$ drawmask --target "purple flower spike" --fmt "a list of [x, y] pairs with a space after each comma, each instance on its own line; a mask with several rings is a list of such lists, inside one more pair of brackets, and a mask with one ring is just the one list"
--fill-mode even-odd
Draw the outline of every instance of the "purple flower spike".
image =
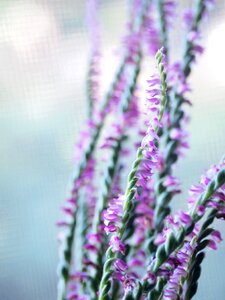
[[104, 228], [106, 233], [114, 232], [119, 228], [120, 224], [123, 206], [124, 200], [125, 200], [125, 196], [120, 194], [118, 198], [114, 198], [111, 200], [107, 209], [103, 214], [103, 217], [105, 228]]
[[[156, 296], [166, 300], [186, 299], [185, 293], [193, 273], [194, 261], [206, 246], [215, 250], [222, 239], [220, 232], [210, 228], [215, 218], [225, 219], [225, 184], [220, 187], [224, 180], [225, 160], [219, 165], [213, 165], [202, 177], [199, 184], [191, 187], [188, 200], [189, 210], [168, 216], [170, 209], [170, 201], [180, 190], [180, 182], [173, 175], [174, 167], [178, 159], [189, 146], [185, 127], [189, 119], [183, 106], [187, 104], [192, 105], [188, 94], [191, 90], [188, 79], [192, 66], [198, 56], [204, 52], [201, 42], [201, 21], [214, 4], [215, 0], [198, 0], [196, 7], [184, 13], [185, 31], [185, 46], [181, 61], [170, 64], [171, 60], [166, 57], [170, 52], [171, 39], [168, 33], [175, 15], [177, 1], [173, 0], [152, 1], [138, 0], [130, 1], [129, 20], [127, 24], [127, 33], [123, 40], [123, 57], [118, 59], [118, 69], [108, 91], [102, 98], [100, 91], [100, 38], [98, 16], [98, 8], [99, 0], [88, 0], [88, 20], [91, 43], [90, 59], [87, 82], [87, 89], [89, 105], [89, 117], [82, 130], [75, 152], [74, 159], [77, 166], [74, 170], [70, 193], [62, 209], [65, 215], [65, 220], [59, 221], [58, 226], [65, 227], [60, 235], [60, 253], [58, 298], [68, 300], [88, 300], [92, 298], [107, 299], [111, 297], [120, 299], [131, 298], [149, 299]], [[141, 119], [139, 110], [142, 106], [137, 95], [138, 90], [137, 83], [142, 70], [141, 60], [146, 57], [146, 45], [150, 54], [154, 54], [157, 62], [157, 74], [149, 78], [147, 82], [145, 110]], [[133, 165], [127, 157], [133, 154], [128, 144], [139, 131], [142, 137], [136, 142], [136, 155]], [[129, 174], [125, 192], [123, 186], [128, 164], [132, 166]], [[205, 215], [209, 207], [211, 213]]]
[[173, 21], [176, 15], [176, 9], [177, 5], [176, 1], [172, 0], [166, 0], [165, 2], [164, 0], [163, 7], [164, 5], [163, 9], [164, 11], [166, 24], [168, 28], [171, 27], [172, 27]]
[[159, 30], [156, 23], [155, 16], [154, 5], [151, 5], [149, 9], [148, 15], [147, 13], [146, 15], [147, 17], [146, 18], [144, 26], [145, 31], [144, 34], [144, 38], [148, 48], [150, 55], [154, 56], [158, 50], [159, 48], [160, 50], [161, 44]]

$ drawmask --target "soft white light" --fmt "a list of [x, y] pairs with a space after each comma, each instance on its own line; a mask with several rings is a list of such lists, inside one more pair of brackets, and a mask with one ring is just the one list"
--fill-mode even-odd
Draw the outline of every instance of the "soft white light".
[[25, 57], [30, 54], [33, 55], [33, 52], [38, 51], [40, 46], [46, 43], [46, 39], [54, 36], [55, 24], [54, 19], [48, 9], [39, 5], [31, 3], [21, 3], [20, 2], [8, 6], [4, 14], [1, 18], [0, 23], [0, 32], [2, 40], [6, 39], [6, 42], [15, 49], [18, 55], [24, 55]]
[[214, 29], [209, 33], [208, 41], [206, 47], [205, 59], [210, 73], [210, 79], [220, 84], [225, 84], [224, 72], [225, 68], [225, 23], [221, 24]]

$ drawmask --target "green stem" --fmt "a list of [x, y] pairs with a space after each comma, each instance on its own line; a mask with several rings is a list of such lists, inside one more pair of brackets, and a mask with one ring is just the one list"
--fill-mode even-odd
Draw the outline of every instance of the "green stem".
[[[88, 115], [89, 119], [92, 119], [94, 111], [97, 107], [97, 103], [94, 102], [99, 99], [95, 99], [95, 96], [99, 96], [98, 93], [94, 92], [96, 88], [96, 85], [98, 85], [98, 82], [95, 81], [93, 77], [96, 77], [96, 73], [95, 75], [96, 69], [96, 65], [97, 55], [99, 54], [93, 53], [92, 52], [90, 59], [88, 67], [87, 77], [86, 86], [87, 93], [88, 111]], [[98, 89], [98, 86], [97, 87]]]
[[[96, 206], [94, 219], [92, 229], [93, 227], [93, 232], [98, 232], [99, 226], [101, 223], [101, 215], [107, 204], [109, 196], [110, 190], [115, 174], [120, 154], [123, 141], [125, 140], [125, 136], [121, 135], [115, 142], [115, 144], [112, 149], [112, 153], [107, 169], [106, 169], [104, 177], [100, 195]], [[140, 71], [140, 65], [142, 57], [140, 51], [139, 51], [136, 57], [135, 69], [133, 73], [133, 77], [131, 76], [130, 83], [123, 94], [121, 101], [121, 110], [122, 114], [126, 113], [129, 108], [129, 104], [131, 100], [136, 87], [137, 82]], [[102, 273], [102, 269], [100, 266], [99, 269], [96, 269], [93, 280], [96, 283], [94, 292], [97, 296], [97, 291], [98, 283], [101, 278]], [[102, 244], [99, 250], [96, 255], [96, 259], [95, 263], [99, 266], [102, 265], [104, 244]]]
[[[185, 44], [185, 49], [183, 57], [183, 65], [182, 67], [185, 77], [187, 77], [190, 75], [191, 71], [191, 65], [194, 60], [195, 60], [195, 56], [193, 52], [193, 44], [187, 38]], [[207, 8], [205, 2], [207, 1], [203, 0], [197, 0], [196, 3], [194, 17], [192, 25], [190, 31], [198, 31], [205, 13]]]
[[159, 24], [161, 39], [161, 45], [163, 46], [164, 50], [164, 52], [167, 58], [168, 58], [168, 39], [168, 35], [166, 19], [166, 15], [164, 9], [164, 1], [166, 0], [160, 0], [156, 1], [159, 18]]
[[[179, 141], [170, 138], [170, 134], [173, 129], [177, 128], [181, 128], [181, 121], [183, 120], [184, 114], [182, 109], [182, 105], [185, 99], [178, 93], [176, 85], [171, 92], [169, 104], [171, 109], [170, 116], [171, 114], [171, 125], [166, 131], [164, 128], [165, 144], [165, 159], [164, 163], [165, 165], [163, 169], [158, 176], [157, 181], [155, 188], [155, 193], [157, 201], [156, 204], [154, 217], [155, 223], [155, 232], [152, 232], [148, 244], [148, 248], [154, 251], [150, 254], [154, 254], [155, 250], [152, 244], [158, 232], [162, 232], [161, 231], [164, 225], [164, 221], [166, 216], [170, 213], [170, 209], [169, 205], [174, 195], [173, 191], [169, 191], [163, 184], [166, 177], [172, 173], [172, 167], [177, 161], [179, 157], [176, 150], [179, 145]], [[182, 69], [185, 77], [188, 78], [191, 72], [191, 67], [192, 63], [195, 59], [195, 56], [193, 52], [193, 44], [186, 38], [185, 46], [185, 50], [183, 56], [183, 62]], [[197, 3], [193, 22], [190, 31], [198, 31], [200, 25], [204, 14], [206, 9], [205, 2], [204, 0], [198, 0]]]
[[154, 261], [150, 264], [150, 270], [153, 274], [157, 275], [158, 270], [162, 265], [169, 257], [173, 252], [183, 245], [186, 236], [191, 233], [195, 225], [199, 220], [203, 218], [204, 215], [200, 216], [197, 212], [197, 208], [200, 204], [206, 207], [207, 202], [220, 187], [225, 184], [225, 169], [221, 169], [207, 187], [204, 193], [200, 195], [196, 204], [190, 214], [191, 220], [192, 220], [191, 225], [187, 226], [182, 226], [178, 232], [174, 233], [170, 233], [166, 238], [165, 243], [161, 245], [157, 248]]
[[[136, 189], [136, 184], [138, 180], [137, 174], [138, 170], [143, 158], [143, 149], [141, 146], [137, 151], [136, 158], [132, 166], [131, 172], [128, 177], [128, 181], [126, 190], [125, 195], [125, 200], [123, 208], [123, 213], [122, 217], [121, 226], [118, 232], [118, 237], [124, 241], [123, 237], [130, 220], [132, 214], [130, 213], [133, 211]], [[108, 295], [111, 285], [110, 279], [113, 272], [112, 265], [116, 256], [111, 247], [107, 249], [106, 261], [104, 265], [102, 279], [101, 279], [99, 295], [99, 300], [107, 300], [109, 296]], [[166, 104], [167, 98], [166, 89], [167, 91], [166, 76], [162, 62], [163, 56], [162, 50], [159, 50], [156, 55], [156, 58], [160, 75], [161, 81], [161, 88], [162, 92], [161, 99], [161, 108], [159, 114], [159, 121], [161, 120]], [[155, 131], [158, 132], [158, 126], [156, 126]]]
[[196, 242], [196, 246], [193, 254], [190, 258], [188, 272], [187, 271], [187, 276], [184, 281], [183, 285], [186, 280], [186, 284], [184, 300], [190, 300], [194, 296], [197, 291], [198, 285], [198, 281], [201, 271], [201, 265], [205, 255], [203, 251], [207, 246], [209, 241], [205, 239], [213, 232], [213, 229], [208, 227], [214, 222], [218, 211], [216, 209], [212, 209], [205, 222], [204, 222], [198, 235], [198, 238]]
[[[102, 129], [104, 124], [104, 122], [106, 115], [105, 111], [111, 99], [116, 86], [120, 80], [126, 66], [125, 63], [128, 54], [126, 54], [120, 66], [115, 79], [106, 97], [103, 101], [101, 105], [100, 111], [103, 115], [101, 122], [97, 124], [92, 133], [89, 143], [82, 153], [82, 157], [77, 163], [74, 172], [72, 181], [74, 186], [80, 177], [85, 169], [89, 160], [95, 149]], [[71, 224], [69, 225], [65, 239], [60, 247], [59, 251], [60, 261], [58, 267], [58, 274], [59, 278], [58, 287], [58, 300], [65, 300], [67, 283], [69, 279], [69, 275], [72, 256], [72, 250], [74, 242], [74, 236], [76, 225], [76, 221], [77, 209], [75, 209], [73, 219]]]

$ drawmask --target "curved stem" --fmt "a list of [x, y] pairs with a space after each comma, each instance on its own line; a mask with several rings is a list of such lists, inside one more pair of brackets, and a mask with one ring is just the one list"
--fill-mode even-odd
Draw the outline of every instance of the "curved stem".
[[[123, 213], [122, 217], [121, 226], [118, 231], [118, 235], [119, 239], [124, 241], [124, 234], [126, 230], [128, 224], [131, 217], [131, 213], [133, 210], [135, 195], [137, 187], [136, 184], [138, 180], [137, 172], [142, 161], [143, 157], [143, 153], [144, 147], [139, 147], [137, 151], [136, 158], [132, 166], [130, 174], [128, 176], [128, 181], [125, 194], [125, 200], [123, 208]], [[106, 260], [105, 265], [104, 263], [103, 273], [100, 285], [99, 300], [107, 300], [109, 296], [108, 295], [111, 285], [110, 279], [113, 272], [112, 265], [116, 256], [111, 247], [109, 247], [107, 251]], [[161, 108], [159, 114], [159, 121], [161, 121], [166, 104], [167, 98], [166, 89], [167, 91], [166, 76], [162, 62], [163, 56], [162, 50], [159, 50], [156, 55], [156, 58], [160, 75], [161, 83], [161, 88], [162, 92], [161, 97]], [[157, 124], [155, 131], [157, 132], [159, 128]]]
[[166, 14], [164, 10], [164, 1], [166, 0], [158, 0], [156, 4], [157, 4], [157, 8], [159, 16], [159, 24], [161, 39], [161, 45], [163, 46], [164, 50], [164, 52], [167, 58], [168, 58], [168, 50], [169, 52], [168, 45], [168, 33], [166, 19]]
[[[111, 99], [116, 86], [120, 80], [126, 66], [125, 62], [127, 58], [127, 54], [126, 54], [120, 66], [115, 79], [107, 95], [101, 104], [100, 113], [102, 114], [102, 118], [100, 122], [95, 126], [90, 139], [89, 143], [82, 153], [82, 157], [77, 163], [72, 178], [72, 186], [74, 186], [79, 178], [80, 178], [86, 167], [89, 160], [95, 149], [101, 132], [103, 127], [106, 114], [106, 109]], [[69, 277], [70, 268], [72, 256], [72, 250], [74, 242], [74, 234], [76, 226], [76, 219], [77, 211], [75, 208], [72, 222], [69, 226], [67, 230], [66, 236], [59, 250], [60, 261], [58, 267], [58, 274], [59, 278], [58, 287], [58, 300], [65, 300], [66, 294], [66, 288]]]
[[[170, 127], [166, 131], [164, 128], [165, 143], [164, 147], [165, 149], [165, 154], [164, 165], [163, 169], [159, 174], [157, 180], [157, 185], [155, 185], [155, 193], [157, 201], [156, 203], [154, 219], [155, 221], [155, 232], [152, 232], [148, 243], [148, 249], [153, 250], [153, 255], [154, 253], [153, 241], [159, 231], [160, 233], [164, 225], [164, 221], [166, 216], [170, 213], [170, 209], [169, 205], [174, 195], [173, 191], [169, 191], [163, 184], [166, 177], [172, 173], [172, 167], [177, 161], [179, 157], [176, 151], [179, 145], [179, 141], [175, 140], [170, 137], [170, 134], [173, 129], [180, 129], [184, 114], [182, 106], [185, 100], [183, 96], [178, 93], [177, 86], [175, 86], [169, 98], [169, 104], [171, 108], [170, 117], [171, 115], [171, 123]], [[182, 68], [183, 73], [186, 79], [188, 78], [191, 72], [191, 67], [192, 63], [195, 59], [195, 55], [193, 51], [193, 44], [186, 37], [185, 48], [182, 61], [183, 61]], [[195, 14], [192, 25], [190, 31], [198, 31], [203, 17], [206, 9], [205, 0], [198, 0], [196, 6]]]
[[[155, 258], [151, 264], [149, 269], [151, 273], [157, 275], [158, 270], [162, 265], [169, 257], [173, 252], [183, 245], [185, 237], [191, 233], [195, 225], [199, 220], [203, 218], [204, 214], [200, 216], [197, 212], [197, 208], [200, 204], [206, 207], [207, 202], [220, 187], [225, 184], [225, 169], [221, 169], [216, 175], [213, 180], [209, 183], [204, 193], [200, 195], [200, 196], [193, 209], [190, 213], [190, 215], [192, 222], [189, 226], [182, 226], [178, 232], [174, 233], [170, 233], [166, 238], [165, 243], [159, 246], [156, 251]], [[154, 288], [154, 285], [151, 287]]]

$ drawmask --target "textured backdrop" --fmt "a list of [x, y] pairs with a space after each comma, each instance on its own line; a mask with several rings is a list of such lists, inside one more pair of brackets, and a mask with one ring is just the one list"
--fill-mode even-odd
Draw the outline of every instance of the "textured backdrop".
[[[0, 300], [56, 300], [56, 281], [57, 247], [55, 222], [60, 216], [59, 208], [63, 201], [72, 169], [72, 160], [74, 143], [86, 114], [85, 89], [85, 74], [87, 66], [88, 42], [84, 19], [84, 0], [0, 0], [0, 159], [1, 163], [0, 200]], [[203, 170], [212, 162], [218, 162], [225, 150], [225, 83], [224, 79], [225, 59], [225, 2], [220, 0], [206, 27], [204, 44], [208, 47], [205, 53], [199, 61], [191, 78], [193, 86], [193, 107], [191, 111], [192, 122], [189, 128], [191, 133], [191, 149], [184, 160], [180, 162], [177, 172], [182, 178], [184, 190], [192, 183], [197, 181]], [[114, 63], [113, 55], [119, 44], [126, 15], [125, 0], [103, 0], [101, 7], [101, 20], [103, 29], [104, 57], [104, 74], [105, 82], [109, 82]], [[197, 300], [225, 300], [225, 243], [221, 243], [217, 252], [210, 251], [204, 265]], [[180, 40], [180, 31], [176, 30], [172, 38], [173, 42], [174, 58], [177, 54], [176, 46]], [[185, 206], [181, 196], [176, 205], [180, 207]], [[225, 222], [218, 225], [222, 230], [225, 239]], [[183, 4], [191, 1], [179, 1]]]

